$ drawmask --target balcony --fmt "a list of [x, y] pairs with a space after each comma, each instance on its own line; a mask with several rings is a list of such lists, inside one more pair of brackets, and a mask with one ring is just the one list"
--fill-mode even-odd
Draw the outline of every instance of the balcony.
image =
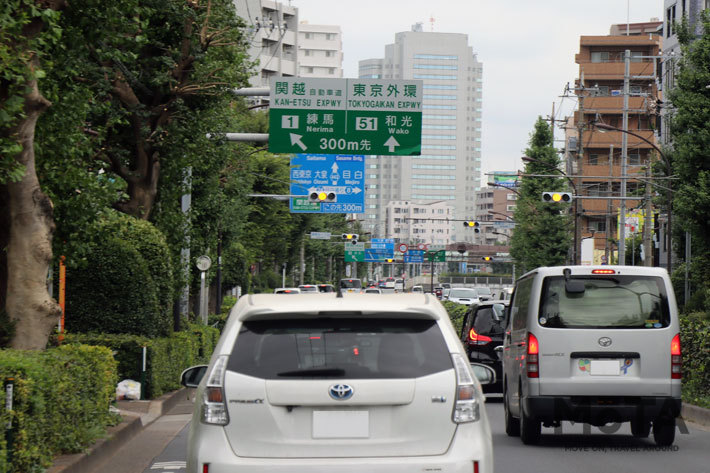
[[[619, 131], [606, 131], [603, 133], [597, 130], [592, 132], [586, 132], [583, 137], [583, 144], [586, 149], [593, 148], [601, 148], [608, 149], [610, 145], [614, 145], [615, 149], [620, 149], [624, 133]], [[635, 148], [648, 149], [653, 149], [651, 145], [636, 137], [630, 134], [626, 134], [627, 138], [627, 145], [629, 149]], [[655, 143], [655, 138], [653, 130], [628, 130], [654, 143]]]
[[[619, 114], [623, 113], [623, 95], [617, 96], [603, 96], [585, 97], [584, 102], [584, 109], [585, 113], [595, 112], [603, 115], [608, 113]], [[629, 108], [631, 112], [636, 111], [646, 111], [645, 102], [645, 97], [629, 97]]]
[[[617, 62], [602, 62], [598, 63], [586, 62], [581, 62], [578, 54], [575, 61], [580, 65], [580, 69], [583, 69], [585, 81], [598, 80], [602, 80], [623, 79], [625, 70], [625, 65], [623, 61]], [[655, 62], [630, 62], [630, 75], [635, 78], [639, 76], [652, 78], [656, 76]]]

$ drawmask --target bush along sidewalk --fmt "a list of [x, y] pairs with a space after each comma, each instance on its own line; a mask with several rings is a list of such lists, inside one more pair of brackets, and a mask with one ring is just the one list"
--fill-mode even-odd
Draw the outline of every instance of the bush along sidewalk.
[[142, 399], [154, 399], [166, 393], [180, 388], [179, 378], [181, 373], [185, 368], [198, 364], [208, 363], [219, 336], [219, 329], [198, 324], [190, 324], [187, 330], [173, 333], [170, 337], [152, 338], [121, 334], [70, 334], [65, 337], [65, 343], [73, 344], [78, 343], [108, 347], [113, 353], [118, 365], [118, 380], [131, 379], [142, 383]]
[[687, 314], [681, 318], [681, 342], [683, 362], [683, 401], [704, 408], [710, 408], [710, 320], [706, 314], [702, 313]]
[[5, 435], [0, 437], [0, 473], [22, 473], [40, 471], [50, 465], [53, 457], [58, 454], [79, 452], [105, 434], [106, 427], [119, 421], [118, 416], [110, 413], [109, 406], [114, 396], [117, 377], [117, 364], [108, 348], [76, 344], [52, 348], [42, 352], [7, 350], [0, 351], [0, 375], [3, 379], [6, 398], [10, 408], [0, 411], [0, 425], [5, 426]]

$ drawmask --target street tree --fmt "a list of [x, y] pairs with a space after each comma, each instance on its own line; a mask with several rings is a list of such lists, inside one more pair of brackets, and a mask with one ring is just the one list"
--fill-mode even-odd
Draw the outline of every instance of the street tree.
[[0, 131], [0, 249], [0, 306], [14, 326], [14, 334], [10, 343], [14, 349], [43, 349], [60, 312], [58, 304], [50, 297], [46, 288], [46, 277], [52, 258], [52, 237], [54, 230], [53, 205], [51, 200], [43, 191], [37, 176], [35, 158], [35, 132], [37, 120], [51, 104], [39, 90], [38, 81], [46, 74], [43, 65], [48, 48], [60, 38], [61, 32], [58, 25], [59, 11], [67, 7], [64, 0], [8, 0], [0, 10]]
[[[528, 271], [541, 266], [561, 265], [565, 263], [571, 244], [571, 226], [568, 212], [570, 204], [556, 203], [547, 203], [542, 201], [542, 193], [546, 191], [566, 191], [563, 177], [550, 177], [522, 176], [514, 217], [516, 224], [511, 240], [511, 255], [518, 265]], [[525, 174], [554, 175], [560, 164], [553, 142], [550, 126], [540, 117], [537, 121], [529, 142], [529, 147], [525, 152], [530, 159], [525, 166]]]
[[679, 29], [679, 40], [681, 41], [682, 57], [678, 65], [675, 87], [670, 91], [670, 100], [672, 107], [671, 135], [673, 144], [672, 159], [673, 172], [678, 179], [674, 182], [675, 192], [673, 200], [674, 223], [692, 235], [693, 267], [692, 279], [699, 281], [704, 287], [700, 289], [706, 293], [704, 307], [706, 311], [710, 309], [710, 228], [708, 213], [710, 206], [710, 130], [707, 125], [710, 121], [710, 16], [707, 10], [702, 12], [700, 34], [690, 31], [685, 20]]

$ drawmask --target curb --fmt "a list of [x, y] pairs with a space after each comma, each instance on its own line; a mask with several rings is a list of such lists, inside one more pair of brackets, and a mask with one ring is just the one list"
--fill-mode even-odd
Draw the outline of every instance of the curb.
[[707, 409], [693, 405], [685, 403], [683, 403], [681, 410], [681, 416], [684, 420], [692, 422], [706, 427], [710, 427], [710, 409]]
[[118, 425], [108, 428], [106, 436], [93, 444], [83, 453], [61, 455], [55, 458], [51, 467], [47, 469], [45, 473], [91, 473], [142, 430], [167, 412], [176, 405], [181, 396], [185, 396], [186, 388], [182, 388], [150, 401], [147, 414], [141, 414], [124, 410], [120, 411], [123, 420]]

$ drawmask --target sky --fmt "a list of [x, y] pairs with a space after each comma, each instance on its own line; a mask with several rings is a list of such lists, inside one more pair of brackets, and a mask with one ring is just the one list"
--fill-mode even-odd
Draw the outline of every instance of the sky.
[[[469, 43], [483, 68], [482, 172], [513, 171], [523, 168], [521, 160], [538, 116], [550, 117], [554, 103], [556, 120], [571, 115], [577, 104], [573, 98], [561, 98], [568, 83], [572, 88], [579, 71], [574, 57], [579, 51], [579, 37], [583, 35], [608, 35], [611, 24], [645, 22], [663, 17], [663, 0], [484, 0], [356, 0], [281, 0], [299, 9], [299, 19], [314, 24], [339, 25], [343, 30], [344, 77], [357, 78], [359, 60], [384, 57], [384, 45], [394, 43], [395, 32], [410, 31], [413, 24], [421, 22], [425, 31], [467, 34]], [[563, 130], [555, 131], [555, 140], [562, 140]], [[564, 143], [560, 141], [555, 145], [560, 148]]]

